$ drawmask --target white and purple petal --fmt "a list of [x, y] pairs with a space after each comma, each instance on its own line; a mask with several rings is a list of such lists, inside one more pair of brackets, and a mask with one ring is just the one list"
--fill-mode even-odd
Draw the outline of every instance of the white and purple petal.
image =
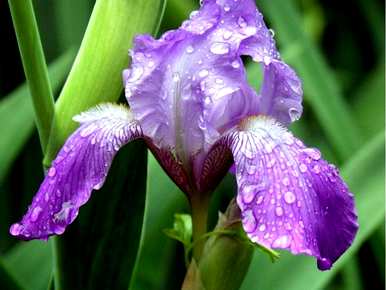
[[[135, 117], [140, 123], [145, 136], [153, 140], [156, 146], [168, 150], [173, 150], [178, 161], [185, 165], [193, 161], [193, 172], [197, 175], [202, 164], [195, 160], [202, 160], [209, 149], [220, 137], [225, 132], [249, 115], [264, 114], [271, 115], [286, 125], [301, 115], [301, 84], [295, 73], [280, 60], [272, 34], [265, 25], [262, 15], [257, 9], [253, 0], [207, 0], [202, 2], [200, 10], [193, 12], [188, 20], [184, 21], [179, 29], [165, 33], [160, 39], [156, 40], [147, 35], [136, 36], [134, 47], [131, 52], [132, 62], [130, 69], [125, 71], [123, 75], [126, 96]], [[262, 88], [259, 94], [250, 87], [247, 81], [245, 68], [241, 59], [241, 55], [248, 55], [263, 66], [264, 76]]]
[[49, 169], [45, 178], [26, 213], [20, 222], [12, 225], [10, 229], [11, 234], [25, 240], [36, 239], [46, 239], [52, 235], [62, 234], [67, 226], [77, 217], [80, 206], [87, 202], [92, 191], [102, 187], [114, 156], [121, 146], [132, 140], [142, 136], [141, 129], [133, 118], [129, 110], [122, 106], [110, 104], [104, 104], [74, 117], [81, 125], [67, 140]]
[[357, 218], [354, 206], [353, 197], [335, 167], [322, 159], [320, 152], [316, 149], [308, 148], [283, 127], [271, 118], [263, 117], [252, 117], [243, 121], [238, 129], [225, 136], [219, 146], [227, 146], [232, 152], [236, 168], [236, 175], [238, 186], [237, 202], [241, 210], [243, 226], [249, 238], [253, 241], [269, 248], [286, 249], [295, 254], [304, 254], [316, 256], [319, 269], [324, 270], [329, 269], [351, 244], [358, 229]]

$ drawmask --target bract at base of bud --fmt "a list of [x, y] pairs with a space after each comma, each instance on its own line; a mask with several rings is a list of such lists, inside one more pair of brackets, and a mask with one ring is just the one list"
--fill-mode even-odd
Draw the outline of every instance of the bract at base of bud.
[[209, 238], [205, 245], [203, 254], [198, 266], [202, 282], [206, 290], [236, 290], [240, 288], [248, 269], [251, 261], [254, 247], [243, 238], [245, 235], [242, 228], [240, 217], [240, 210], [233, 199], [229, 205], [225, 214], [220, 213], [219, 220], [214, 232], [218, 231], [220, 233]]

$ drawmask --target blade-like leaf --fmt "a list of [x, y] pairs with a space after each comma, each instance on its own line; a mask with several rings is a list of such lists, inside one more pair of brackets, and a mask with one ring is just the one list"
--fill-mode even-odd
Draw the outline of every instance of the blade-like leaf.
[[90, 290], [94, 289], [119, 290], [128, 288], [129, 283], [137, 255], [140, 240], [146, 196], [146, 168], [147, 160], [146, 149], [140, 140], [127, 145], [120, 150], [113, 163], [105, 184], [101, 190], [94, 192], [92, 198], [80, 211], [79, 216], [75, 222], [69, 226], [63, 236], [56, 238], [57, 265], [61, 268], [55, 270], [59, 271], [60, 286], [56, 285], [56, 289], [77, 289]]
[[48, 243], [40, 241], [32, 241], [30, 242], [23, 242], [16, 246], [4, 256], [4, 264], [14, 278], [15, 277], [22, 287], [23, 289], [46, 290], [52, 271], [52, 254], [51, 247]]
[[[0, 182], [5, 176], [9, 167], [32, 131], [34, 126], [33, 119], [33, 110], [31, 100], [29, 96], [28, 86], [24, 83], [7, 96], [4, 100], [0, 101], [0, 130], [1, 134], [0, 143]], [[52, 89], [57, 92], [65, 77], [69, 69], [74, 56], [74, 51], [69, 51], [59, 58], [49, 66], [49, 73]]]
[[295, 290], [304, 289], [306, 284], [307, 290], [313, 290], [322, 289], [334, 276], [342, 267], [358, 250], [363, 243], [377, 227], [384, 222], [385, 209], [384, 208], [384, 176], [385, 172], [384, 163], [384, 134], [382, 133], [361, 149], [361, 151], [342, 169], [342, 174], [349, 185], [351, 190], [356, 194], [356, 204], [358, 212], [360, 228], [357, 236], [352, 246], [337, 262], [330, 271], [322, 272], [317, 270], [314, 259], [310, 257], [300, 256], [294, 256], [284, 251], [279, 261], [274, 264], [270, 264], [267, 258], [256, 252], [250, 267], [246, 278], [243, 284], [242, 290], [258, 290], [262, 289], [266, 290], [275, 289]]
[[[130, 289], [135, 290], [162, 289], [170, 289], [168, 280], [171, 276], [175, 280], [174, 269], [171, 263], [175, 254], [176, 242], [165, 235], [163, 230], [173, 224], [173, 216], [175, 212], [181, 212], [186, 211], [186, 200], [183, 194], [165, 173], [151, 154], [149, 155], [148, 170], [147, 206], [146, 210], [143, 242], [142, 247], [137, 265], [137, 271]], [[182, 256], [180, 261], [184, 262]]]
[[296, 69], [303, 81], [305, 95], [305, 99], [311, 106], [327, 136], [342, 159], [350, 157], [353, 152], [359, 148], [360, 141], [355, 122], [344, 100], [337, 82], [334, 78], [320, 52], [302, 29], [302, 20], [292, 0], [258, 0], [258, 4], [262, 9], [263, 14], [272, 22], [272, 27], [276, 32], [276, 38], [279, 44], [283, 45], [287, 50], [293, 48], [293, 55], [286, 60]]

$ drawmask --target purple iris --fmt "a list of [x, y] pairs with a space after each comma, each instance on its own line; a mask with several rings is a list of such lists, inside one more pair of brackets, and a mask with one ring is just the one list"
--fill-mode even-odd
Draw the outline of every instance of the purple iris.
[[[268, 248], [286, 249], [294, 253], [316, 256], [320, 270], [328, 269], [351, 244], [358, 228], [352, 195], [335, 167], [323, 160], [318, 149], [308, 148], [288, 131], [286, 126], [299, 118], [302, 112], [302, 89], [300, 80], [292, 69], [280, 59], [273, 38], [253, 0], [206, 0], [179, 29], [167, 32], [158, 41], [147, 34], [135, 37], [131, 68], [123, 72], [125, 91], [130, 108], [113, 104], [103, 104], [73, 118], [82, 125], [69, 137], [59, 153], [22, 221], [13, 225], [10, 230], [11, 234], [23, 239], [46, 239], [52, 235], [62, 234], [67, 226], [76, 218], [80, 206], [87, 202], [93, 189], [101, 188], [115, 154], [124, 144], [142, 137], [169, 176], [189, 196], [207, 194], [214, 190], [233, 163], [238, 186], [237, 202], [242, 214], [242, 223], [245, 231], [251, 240]], [[264, 76], [260, 92], [255, 92], [248, 83], [241, 56], [249, 56], [262, 67]]]

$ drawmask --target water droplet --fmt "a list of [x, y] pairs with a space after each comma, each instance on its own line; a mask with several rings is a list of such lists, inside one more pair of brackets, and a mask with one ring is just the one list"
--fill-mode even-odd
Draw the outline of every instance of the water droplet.
[[220, 78], [216, 78], [215, 82], [218, 84], [222, 85], [223, 83], [224, 85], [224, 81]]
[[202, 78], [203, 78], [209, 75], [209, 71], [205, 69], [203, 69], [199, 71], [198, 75]]
[[291, 240], [291, 238], [289, 236], [285, 235], [278, 237], [273, 243], [272, 246], [276, 248], [285, 248], [289, 247]]
[[313, 168], [313, 172], [317, 174], [321, 173], [320, 172], [320, 168], [319, 165], [316, 164]]
[[240, 67], [240, 63], [236, 60], [231, 63], [232, 67], [236, 69]]
[[230, 7], [229, 5], [225, 4], [223, 9], [224, 9], [225, 12], [229, 12], [231, 8]]
[[61, 221], [67, 220], [69, 214], [71, 209], [72, 209], [72, 203], [69, 201], [65, 202], [64, 202], [61, 207], [61, 210], [54, 215], [54, 219], [57, 220], [63, 220]]
[[304, 228], [304, 224], [303, 221], [299, 221], [299, 224], [301, 228]]
[[276, 207], [275, 212], [277, 216], [282, 216], [284, 212], [282, 207]]
[[225, 31], [223, 34], [223, 36], [224, 40], [229, 40], [232, 36], [234, 34], [230, 31]]
[[47, 203], [49, 200], [49, 194], [47, 191], [44, 196], [46, 197], [44, 198]]
[[30, 218], [32, 222], [36, 222], [39, 216], [42, 211], [42, 208], [39, 206], [38, 206], [34, 208], [31, 214], [31, 217]]
[[196, 11], [192, 11], [189, 16], [190, 19], [194, 19], [197, 15], [198, 17], [199, 12], [200, 11], [194, 10]]
[[332, 264], [330, 260], [326, 258], [321, 258], [323, 259], [318, 259], [317, 264], [318, 268], [321, 270], [327, 270], [331, 268]]
[[147, 65], [148, 65], [149, 68], [151, 68], [155, 65], [154, 61], [150, 60]]
[[247, 23], [245, 19], [241, 16], [240, 16], [237, 21], [238, 25], [242, 28], [246, 27], [247, 25]]
[[144, 70], [142, 66], [137, 66], [132, 68], [130, 76], [127, 81], [128, 82], [134, 82], [140, 79], [144, 72]]
[[243, 212], [243, 217], [242, 221], [244, 228], [246, 232], [252, 232], [255, 230], [256, 226], [256, 220], [253, 214], [252, 210], [247, 210]]
[[284, 200], [289, 204], [293, 204], [291, 203], [295, 202], [296, 198], [293, 192], [289, 191], [284, 194]]
[[263, 231], [262, 232], [266, 230], [266, 226], [267, 225], [263, 224], [259, 226], [259, 231]]
[[193, 46], [189, 45], [188, 47], [187, 45], [186, 51], [189, 55], [190, 54], [194, 52], [194, 50]]
[[293, 108], [290, 108], [288, 112], [289, 112], [289, 114], [291, 122], [293, 122], [299, 120], [301, 115], [300, 111], [298, 109], [291, 107]]
[[23, 231], [24, 227], [23, 225], [19, 223], [16, 223], [11, 226], [10, 231], [11, 235], [16, 236], [17, 236]]
[[50, 177], [54, 177], [56, 175], [56, 171], [55, 167], [51, 167], [48, 172], [48, 176]]
[[220, 55], [221, 55], [225, 54], [229, 52], [229, 44], [221, 42], [216, 42], [211, 45], [210, 50], [213, 54]]
[[266, 166], [268, 167], [266, 168], [271, 168], [275, 165], [276, 161], [275, 159], [272, 159], [268, 161]]
[[290, 182], [289, 178], [288, 177], [284, 177], [282, 181], [283, 185], [288, 186], [289, 186]]
[[275, 35], [275, 31], [273, 29], [269, 29], [269, 31], [272, 37], [276, 36]]
[[302, 163], [303, 164], [300, 164], [299, 168], [300, 172], [304, 173], [307, 172], [307, 166], [306, 165]]
[[319, 150], [312, 148], [305, 148], [307, 149], [303, 149], [303, 152], [307, 154], [310, 157], [315, 160], [319, 160], [321, 158], [321, 154]]
[[264, 198], [263, 194], [262, 196], [261, 194], [257, 199], [256, 204], [261, 204], [263, 202]]
[[174, 74], [173, 72], [172, 78], [174, 82], [179, 82], [180, 81], [180, 77], [179, 73], [175, 72]]

